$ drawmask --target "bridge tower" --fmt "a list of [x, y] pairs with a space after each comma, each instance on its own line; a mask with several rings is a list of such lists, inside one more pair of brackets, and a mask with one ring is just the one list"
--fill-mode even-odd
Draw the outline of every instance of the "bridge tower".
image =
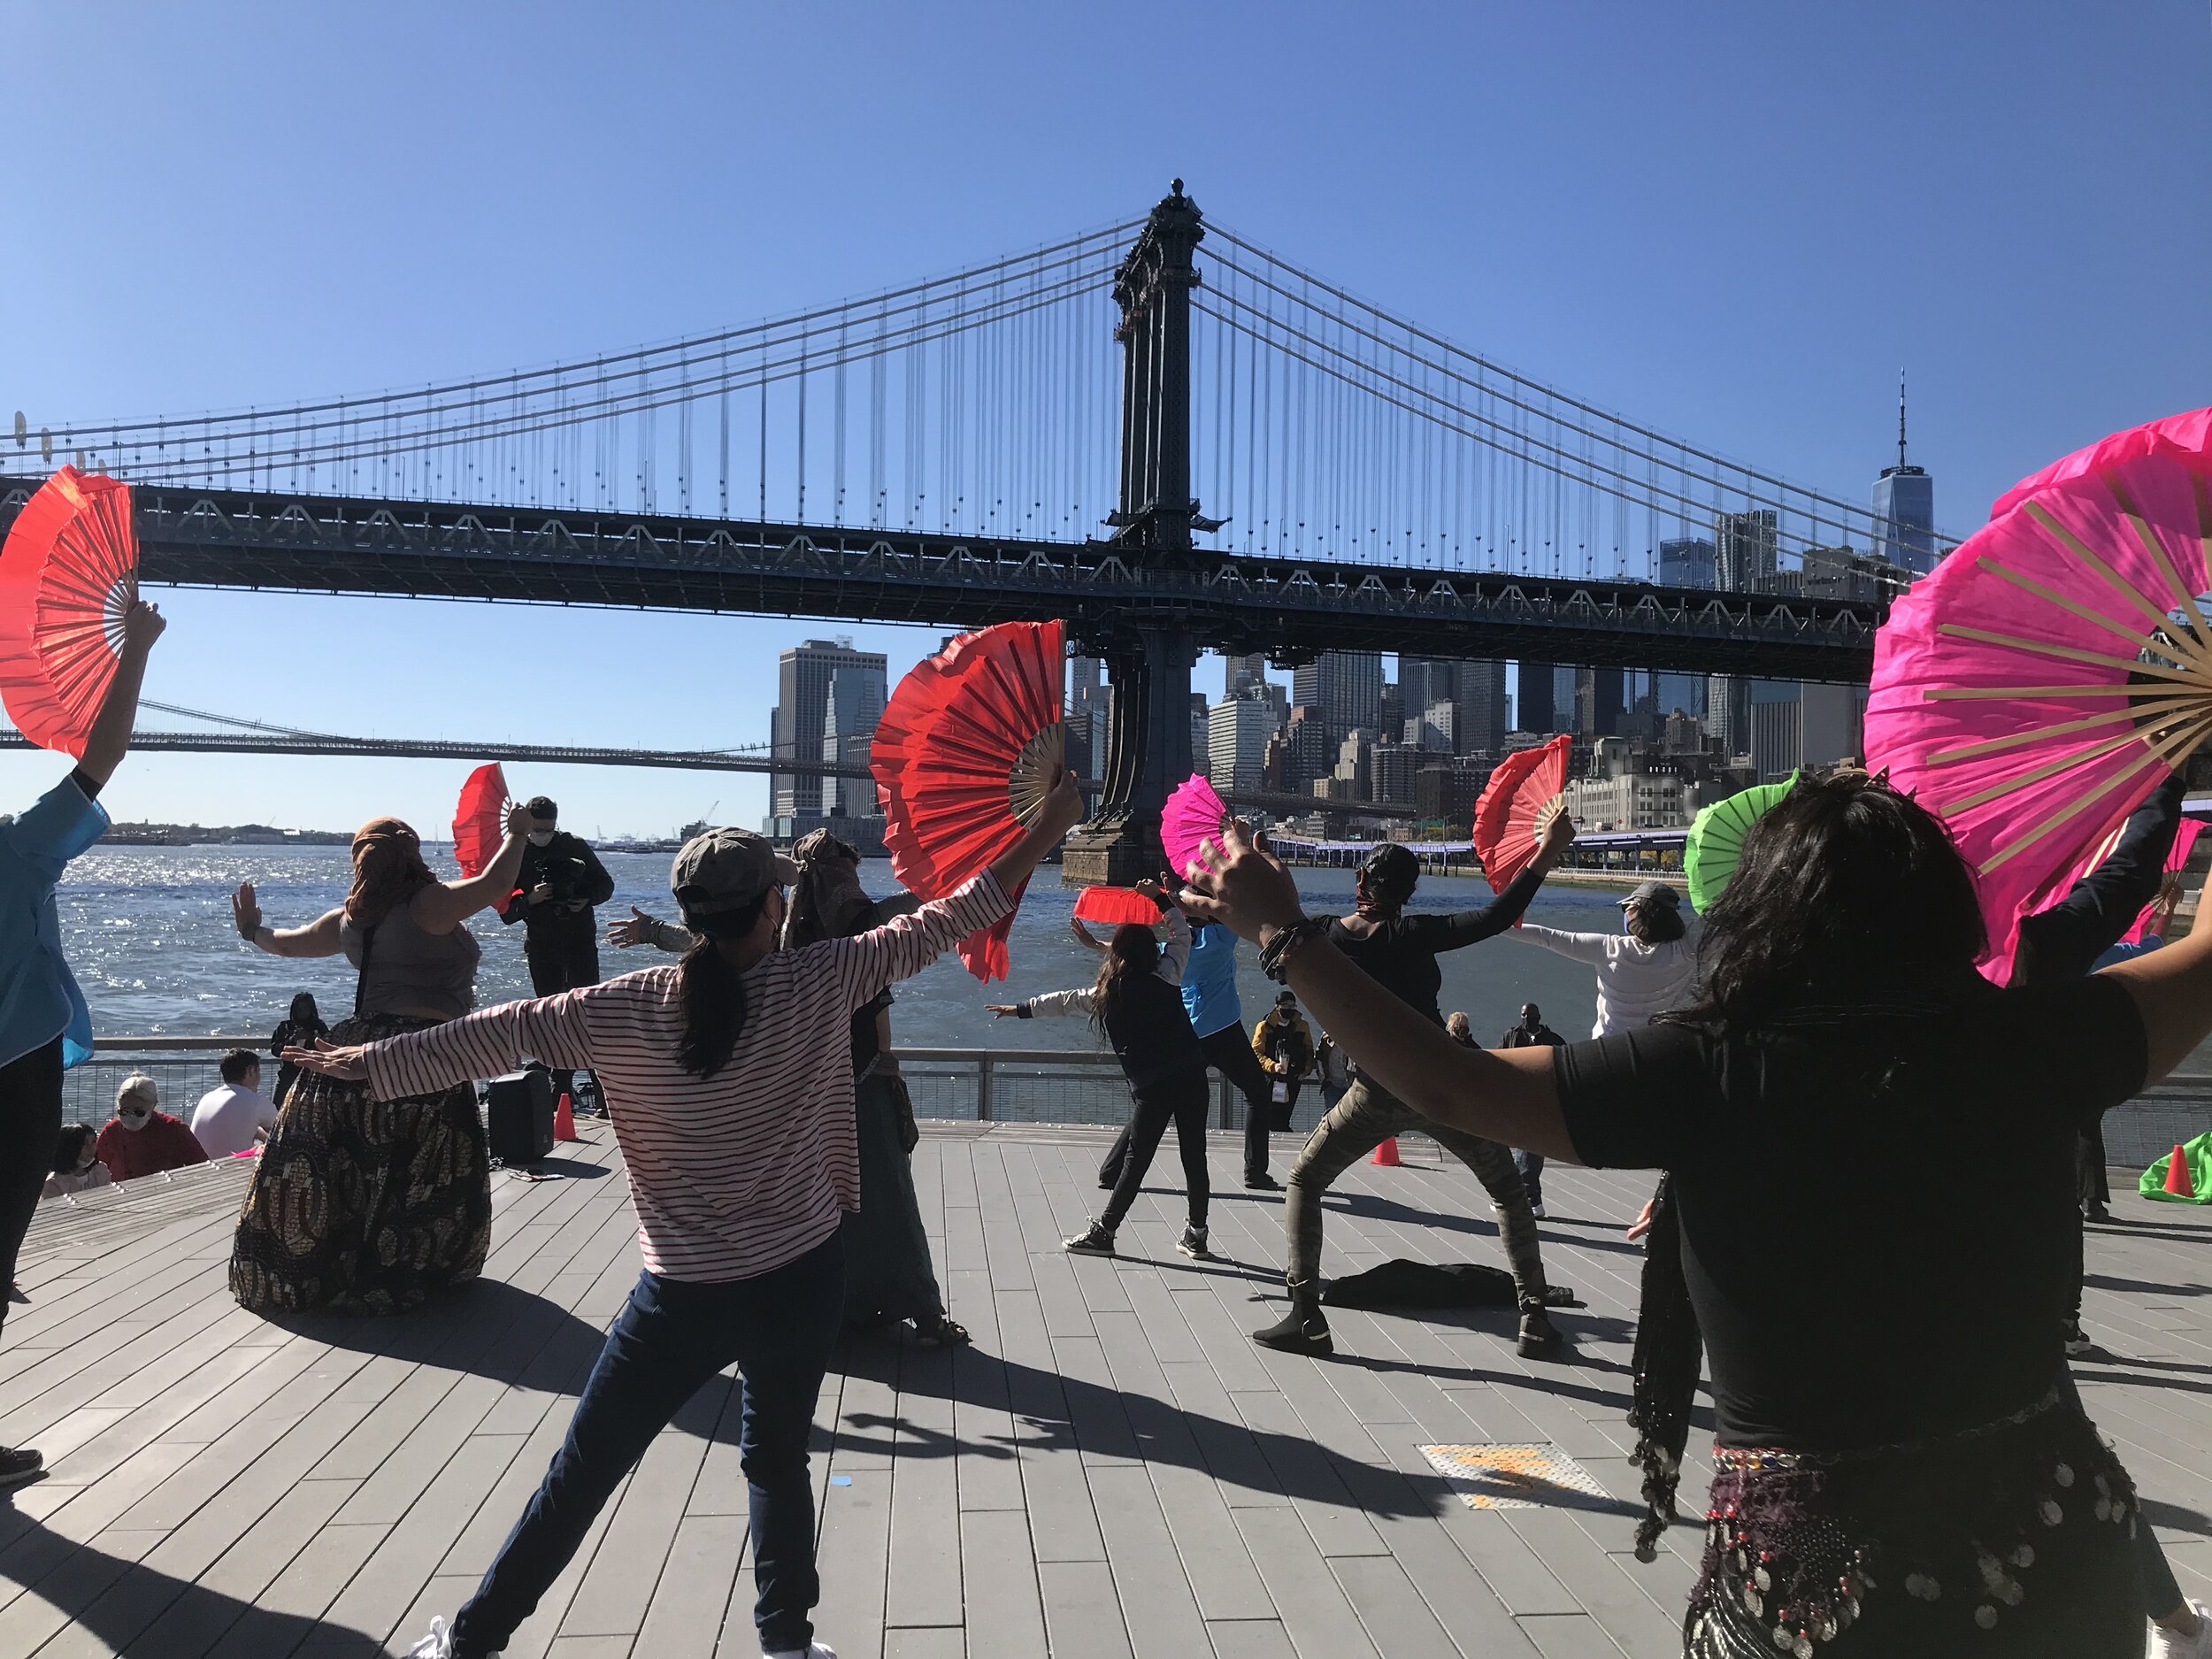
[[[1193, 564], [1193, 533], [1217, 528], [1221, 521], [1202, 518], [1191, 488], [1190, 406], [1190, 292], [1199, 280], [1193, 253], [1204, 234], [1201, 212], [1179, 180], [1155, 209], [1116, 273], [1113, 291], [1121, 316], [1116, 333], [1124, 350], [1122, 447], [1118, 510], [1110, 518], [1115, 548], [1130, 568], [1180, 572]], [[1112, 677], [1103, 791], [1096, 817], [1067, 840], [1062, 872], [1066, 885], [1127, 884], [1164, 868], [1158, 822], [1165, 798], [1193, 770], [1189, 695], [1199, 636], [1179, 608], [1169, 603], [1087, 626], [1078, 647], [1105, 660]]]

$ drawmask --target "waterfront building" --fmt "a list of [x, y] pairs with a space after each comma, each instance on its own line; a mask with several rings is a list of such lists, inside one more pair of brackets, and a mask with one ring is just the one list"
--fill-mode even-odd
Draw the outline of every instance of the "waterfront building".
[[1415, 777], [1422, 757], [1419, 750], [1402, 743], [1378, 742], [1371, 746], [1369, 756], [1369, 792], [1364, 798], [1378, 803], [1411, 805], [1415, 799]]
[[[887, 661], [881, 653], [856, 651], [849, 635], [827, 640], [809, 640], [782, 652], [779, 659], [779, 699], [771, 714], [771, 757], [821, 758], [833, 680], [841, 669], [872, 676], [874, 715], [869, 718], [864, 729], [871, 737], [884, 703]], [[824, 780], [818, 776], [802, 777], [792, 772], [770, 774], [771, 813], [778, 818], [821, 816], [825, 797]], [[847, 694], [856, 710], [868, 700], [856, 687]], [[844, 732], [861, 729], [856, 721]]]
[[1882, 469], [1873, 487], [1872, 501], [1878, 557], [1915, 575], [1929, 572], [1936, 562], [1933, 511], [1933, 480], [1924, 468], [1907, 462], [1905, 388], [1901, 371], [1897, 464]]
[[1211, 706], [1209, 714], [1208, 741], [1204, 750], [1209, 778], [1217, 791], [1250, 790], [1260, 787], [1264, 780], [1269, 744], [1278, 729], [1273, 707], [1264, 696], [1234, 695]]

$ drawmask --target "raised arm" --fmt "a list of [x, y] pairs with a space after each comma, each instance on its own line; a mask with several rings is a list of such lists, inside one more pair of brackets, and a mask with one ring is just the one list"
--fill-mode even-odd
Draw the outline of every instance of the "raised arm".
[[502, 846], [487, 868], [476, 876], [438, 884], [422, 890], [411, 900], [411, 917], [426, 933], [444, 934], [473, 913], [495, 905], [512, 893], [533, 821], [526, 806], [511, 802], [508, 804]]
[[995, 1018], [1068, 1017], [1091, 1014], [1094, 1004], [1094, 987], [1079, 987], [1038, 995], [1017, 1003], [987, 1005], [987, 1010]]
[[2126, 933], [2138, 915], [2156, 898], [2180, 818], [2185, 780], [2177, 773], [2128, 817], [2112, 852], [2054, 904], [2022, 920], [2014, 975], [2016, 982], [2047, 983], [2084, 976], [2096, 959]]
[[77, 768], [96, 787], [105, 786], [127, 751], [134, 730], [145, 667], [151, 648], [166, 626], [155, 605], [134, 598], [124, 612], [123, 641], [115, 673], [87, 738]]
[[1162, 904], [1164, 931], [1161, 944], [1161, 956], [1157, 973], [1171, 984], [1179, 985], [1190, 956], [1193, 942], [1193, 930], [1179, 907], [1163, 896], [1159, 901]]
[[605, 932], [609, 944], [625, 949], [645, 943], [673, 955], [687, 951], [696, 941], [692, 932], [678, 924], [664, 921], [653, 917], [634, 905], [629, 918], [608, 923]]
[[282, 1058], [317, 1071], [369, 1082], [372, 1099], [389, 1100], [436, 1091], [465, 1081], [495, 1077], [517, 1068], [525, 1058], [534, 1058], [555, 1068], [585, 1069], [593, 1064], [582, 1002], [597, 986], [547, 998], [511, 1002], [380, 1042], [346, 1047], [320, 1043], [311, 1049], [287, 1048]]
[[1539, 1049], [1495, 1052], [1462, 1047], [1343, 956], [1305, 918], [1289, 872], [1254, 846], [1242, 823], [1233, 821], [1224, 835], [1225, 849], [1205, 849], [1210, 865], [1183, 897], [1193, 911], [1265, 947], [1283, 930], [1297, 929], [1297, 943], [1286, 959], [1286, 980], [1351, 1059], [1387, 1089], [1426, 1117], [1509, 1145], [1572, 1162], [1578, 1156], [1565, 1130], [1548, 1052]]
[[1097, 954], [1104, 954], [1109, 949], [1108, 945], [1092, 933], [1079, 918], [1071, 918], [1070, 928], [1077, 941], [1087, 949]]
[[1571, 819], [1563, 811], [1555, 816], [1537, 854], [1509, 886], [1488, 904], [1468, 910], [1440, 916], [1421, 915], [1409, 918], [1431, 949], [1440, 952], [1464, 948], [1512, 929], [1521, 919], [1532, 898], [1573, 841], [1575, 833]]
[[2147, 1054], [2147, 1084], [2161, 1079], [2180, 1064], [2212, 1030], [2212, 926], [2197, 926], [2182, 940], [2100, 971], [2098, 977], [2117, 979], [2132, 995], [2146, 1030]]
[[333, 909], [305, 927], [278, 929], [264, 924], [252, 882], [242, 883], [231, 898], [234, 926], [242, 939], [265, 953], [279, 956], [300, 958], [325, 957], [338, 955], [342, 949], [340, 926], [344, 913], [342, 908]]
[[1608, 936], [1601, 933], [1563, 931], [1532, 924], [1525, 924], [1511, 935], [1517, 940], [1535, 944], [1566, 957], [1596, 965], [1602, 965], [1609, 957]]

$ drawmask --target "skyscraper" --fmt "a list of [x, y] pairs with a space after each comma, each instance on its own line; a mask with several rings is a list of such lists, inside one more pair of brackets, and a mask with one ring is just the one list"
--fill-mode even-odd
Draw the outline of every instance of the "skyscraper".
[[1473, 660], [1459, 664], [1455, 733], [1457, 751], [1463, 754], [1484, 753], [1494, 757], [1502, 752], [1508, 725], [1508, 695], [1506, 687], [1506, 664], [1502, 660]]
[[1325, 652], [1313, 663], [1294, 668], [1291, 706], [1317, 710], [1333, 744], [1356, 728], [1374, 733], [1380, 729], [1383, 674], [1379, 652]]
[[1555, 669], [1551, 664], [1524, 661], [1517, 664], [1517, 729], [1546, 735], [1557, 728], [1555, 699]]
[[1225, 696], [1234, 697], [1251, 687], [1265, 685], [1266, 681], [1266, 657], [1263, 652], [1243, 655], [1225, 655], [1223, 659], [1225, 671]]
[[[841, 668], [873, 673], [874, 707], [864, 730], [872, 733], [884, 704], [887, 662], [882, 653], [856, 651], [849, 637], [808, 641], [780, 654], [779, 664], [779, 702], [772, 711], [771, 757], [821, 758], [833, 676]], [[826, 795], [822, 780], [818, 776], [771, 773], [771, 813], [779, 818], [820, 813]], [[866, 703], [856, 684], [849, 694], [856, 711]], [[848, 732], [862, 731], [856, 711]]]
[[1701, 538], [1684, 538], [1661, 541], [1658, 550], [1658, 583], [1663, 586], [1690, 588], [1713, 588], [1717, 584], [1716, 543]]
[[1269, 744], [1277, 729], [1273, 708], [1264, 697], [1233, 696], [1211, 706], [1209, 716], [1209, 741], [1205, 751], [1208, 777], [1217, 791], [1250, 790], [1261, 787]]
[[[821, 758], [826, 762], [842, 764], [858, 755], [864, 762], [868, 744], [883, 712], [886, 701], [886, 674], [881, 657], [872, 665], [841, 663], [830, 672], [822, 731]], [[819, 809], [826, 816], [871, 816], [879, 810], [877, 791], [869, 780], [823, 777]]]
[[1915, 574], [1924, 574], [1934, 568], [1933, 480], [1924, 469], [1907, 462], [1905, 388], [1901, 370], [1897, 465], [1883, 469], [1873, 487], [1872, 505], [1876, 555]]
[[1725, 592], [1749, 593], [1769, 591], [1777, 572], [1778, 517], [1774, 510], [1762, 509], [1719, 515], [1716, 522], [1714, 586]]

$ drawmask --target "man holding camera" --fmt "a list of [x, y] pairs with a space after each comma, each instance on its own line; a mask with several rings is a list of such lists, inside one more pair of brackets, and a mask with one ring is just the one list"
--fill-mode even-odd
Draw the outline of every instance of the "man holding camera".
[[[614, 882], [588, 843], [558, 828], [557, 803], [541, 795], [525, 803], [532, 821], [517, 880], [518, 890], [502, 918], [509, 925], [520, 921], [526, 926], [525, 952], [534, 994], [541, 997], [600, 981], [595, 907], [612, 899]], [[573, 1073], [554, 1073], [556, 1094], [572, 1089]]]

